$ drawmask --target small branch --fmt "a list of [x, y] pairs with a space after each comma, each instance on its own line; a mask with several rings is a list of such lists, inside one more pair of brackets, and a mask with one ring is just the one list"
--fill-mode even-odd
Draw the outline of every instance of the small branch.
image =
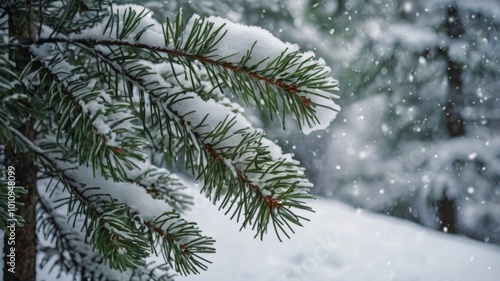
[[[262, 200], [269, 209], [272, 214], [275, 209], [281, 207], [281, 202], [278, 200], [273, 198], [269, 195], [264, 196], [261, 191], [260, 187], [252, 183], [251, 181], [245, 173], [245, 172], [235, 167], [233, 167], [236, 171], [237, 177], [242, 180], [245, 186], [254, 191], [260, 194]], [[208, 143], [204, 143], [200, 140], [199, 140], [204, 148], [208, 150], [209, 154], [223, 165], [228, 166], [228, 164], [224, 161], [222, 156], [213, 149], [212, 145]]]
[[185, 244], [178, 244], [178, 243], [174, 238], [172, 234], [170, 234], [161, 228], [155, 225], [150, 221], [144, 221], [144, 223], [148, 228], [153, 230], [155, 232], [161, 237], [166, 239], [168, 243], [174, 245], [178, 245], [182, 252], [189, 258], [190, 258], [192, 253], [187, 249]]
[[[217, 65], [235, 72], [244, 74], [255, 79], [262, 81], [267, 84], [273, 85], [283, 89], [291, 95], [298, 94], [301, 90], [294, 84], [288, 84], [284, 81], [279, 79], [271, 79], [258, 74], [255, 72], [249, 72], [242, 68], [240, 68], [228, 62], [215, 60], [198, 55], [191, 54], [176, 50], [170, 49], [163, 47], [153, 47], [149, 45], [141, 43], [134, 43], [112, 40], [90, 40], [76, 39], [54, 38], [42, 38], [37, 40], [36, 44], [53, 43], [78, 43], [86, 45], [105, 45], [126, 46], [162, 52], [171, 55], [178, 56], [200, 61], [201, 62], [209, 64]], [[303, 100], [301, 95], [301, 100]]]
[[[54, 236], [58, 239], [62, 239], [66, 245], [70, 245], [75, 242], [74, 237], [68, 237], [67, 233], [64, 233], [64, 229], [58, 223], [54, 216], [57, 216], [52, 207], [50, 207], [46, 199], [39, 196], [38, 202], [45, 213], [48, 214], [48, 218], [43, 218], [50, 221], [50, 223], [54, 228]], [[55, 252], [59, 257], [59, 263], [61, 264], [67, 261], [72, 265], [76, 272], [80, 267], [84, 268], [86, 264], [79, 264], [77, 261], [77, 251], [70, 250], [69, 247], [67, 249], [63, 249], [57, 248], [57, 243], [55, 248], [47, 247], [39, 248], [39, 250], [46, 253], [50, 251]], [[60, 270], [66, 272], [70, 272], [72, 269], [61, 265]], [[70, 257], [69, 259], [63, 254], [67, 253]], [[43, 228], [43, 226], [38, 226]], [[81, 242], [81, 240], [77, 242]]]
[[[91, 119], [90, 115], [84, 112], [82, 107], [76, 99], [68, 90], [66, 87], [61, 87], [61, 90], [64, 94], [71, 102], [75, 107], [77, 112], [82, 114], [86, 119]], [[53, 74], [51, 70], [45, 65], [43, 60], [36, 54], [32, 54], [36, 59], [40, 65], [46, 72], [50, 74], [57, 83], [57, 84], [62, 86], [65, 85], [59, 78], [56, 74]], [[99, 133], [98, 129], [93, 126], [96, 135], [105, 145], [108, 141], [105, 136]], [[118, 147], [113, 147], [106, 145], [105, 146], [110, 148], [115, 154], [122, 154], [122, 149]]]

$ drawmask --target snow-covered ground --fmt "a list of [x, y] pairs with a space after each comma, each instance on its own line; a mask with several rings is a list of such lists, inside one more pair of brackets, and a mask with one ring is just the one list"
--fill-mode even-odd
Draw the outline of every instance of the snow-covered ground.
[[296, 230], [296, 234], [281, 243], [270, 232], [263, 242], [253, 238], [252, 232], [245, 230], [240, 233], [238, 224], [219, 212], [215, 206], [203, 204], [189, 214], [190, 219], [198, 222], [205, 233], [216, 238], [217, 253], [209, 258], [213, 262], [207, 272], [192, 276], [175, 278], [179, 280], [186, 281], [202, 280], [207, 281], [246, 281], [281, 281], [290, 280], [327, 281], [332, 280], [351, 281], [390, 280], [415, 281], [500, 281], [500, 248], [461, 237], [433, 231], [407, 221], [357, 210], [337, 201], [324, 199], [319, 199], [311, 204], [317, 212], [308, 216], [312, 220], [302, 228]]

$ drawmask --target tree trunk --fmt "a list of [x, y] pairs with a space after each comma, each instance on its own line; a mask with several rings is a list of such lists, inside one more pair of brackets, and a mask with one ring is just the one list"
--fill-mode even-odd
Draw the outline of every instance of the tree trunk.
[[[6, 166], [13, 166], [15, 169], [16, 185], [24, 187], [29, 193], [21, 195], [17, 202], [24, 204], [17, 211], [17, 215], [21, 216], [25, 221], [24, 226], [15, 228], [15, 245], [8, 245], [7, 234], [4, 239], [4, 260], [6, 260], [5, 254], [10, 253], [10, 247], [15, 246], [15, 273], [7, 271], [8, 266], [4, 267], [4, 280], [19, 281], [36, 281], [36, 211], [37, 193], [36, 188], [37, 172], [37, 168], [34, 162], [34, 153], [30, 151], [26, 153], [19, 154], [14, 152], [12, 146], [7, 145], [5, 151], [5, 162]], [[33, 139], [35, 135], [33, 128], [33, 121], [19, 129], [29, 138]]]
[[[461, 137], [465, 135], [465, 124], [460, 112], [462, 106], [463, 100], [462, 66], [451, 58], [446, 54], [447, 63], [448, 67], [447, 72], [448, 87], [445, 114], [445, 121], [447, 126], [447, 130], [450, 137]], [[456, 204], [454, 200], [450, 195], [445, 193], [442, 198], [438, 203], [438, 214], [442, 229], [450, 233], [457, 233], [457, 215]], [[450, 6], [447, 11], [446, 24], [447, 32], [450, 40], [460, 38], [465, 32], [456, 7]]]
[[[17, 209], [17, 214], [21, 216], [25, 221], [24, 226], [15, 228], [15, 245], [8, 245], [7, 235], [4, 240], [4, 261], [6, 254], [11, 252], [11, 247], [15, 246], [15, 268], [14, 272], [8, 271], [9, 266], [4, 265], [4, 280], [15, 281], [36, 281], [36, 212], [37, 192], [36, 188], [37, 174], [37, 167], [35, 163], [35, 156], [33, 152], [19, 153], [8, 143], [5, 148], [5, 166], [14, 166], [15, 170], [16, 185], [24, 187], [27, 191], [27, 194], [21, 195], [17, 202], [24, 204]], [[26, 1], [25, 7], [20, 9], [7, 9], [10, 38], [15, 38], [23, 43], [29, 43], [35, 40], [33, 19], [32, 0]], [[18, 47], [11, 50], [10, 57], [15, 63], [16, 69], [20, 72], [27, 66], [30, 61], [30, 56], [26, 47]], [[27, 139], [31, 140], [35, 139], [34, 118], [29, 118], [27, 122], [22, 126], [17, 128]]]

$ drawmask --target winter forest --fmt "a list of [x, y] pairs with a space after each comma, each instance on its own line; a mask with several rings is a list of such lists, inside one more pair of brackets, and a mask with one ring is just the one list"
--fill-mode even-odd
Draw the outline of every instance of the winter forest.
[[500, 4], [499, 0], [227, 0], [194, 1], [105, 0], [0, 0], [0, 246], [2, 253], [0, 281], [75, 280], [334, 281], [401, 280], [430, 281], [498, 281], [500, 274]]

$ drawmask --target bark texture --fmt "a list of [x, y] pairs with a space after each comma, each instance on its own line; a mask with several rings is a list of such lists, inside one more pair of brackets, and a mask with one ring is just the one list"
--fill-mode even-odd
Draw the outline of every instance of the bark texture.
[[[33, 152], [20, 153], [19, 151], [15, 151], [11, 144], [6, 144], [5, 149], [5, 166], [14, 166], [16, 175], [16, 184], [25, 188], [28, 192], [20, 197], [18, 201], [24, 205], [17, 210], [17, 214], [24, 218], [25, 222], [22, 227], [16, 227], [15, 234], [15, 273], [4, 270], [3, 280], [16, 281], [36, 281], [36, 249], [37, 245], [36, 232], [36, 212], [37, 192], [36, 188], [37, 176], [37, 167], [35, 163], [35, 156]], [[20, 72], [27, 66], [30, 61], [30, 56], [26, 45], [35, 40], [33, 4], [33, 0], [27, 0], [24, 5], [17, 3], [7, 10], [9, 22], [9, 37], [22, 43], [11, 49], [10, 54], [10, 59], [15, 62], [16, 69]], [[28, 117], [25, 124], [16, 129], [24, 135], [27, 139], [31, 140], [35, 139], [34, 118]], [[4, 243], [4, 254], [9, 253], [11, 245]], [[7, 242], [7, 235], [4, 241]], [[29, 104], [24, 105], [29, 108]], [[8, 269], [7, 265], [4, 269]]]

